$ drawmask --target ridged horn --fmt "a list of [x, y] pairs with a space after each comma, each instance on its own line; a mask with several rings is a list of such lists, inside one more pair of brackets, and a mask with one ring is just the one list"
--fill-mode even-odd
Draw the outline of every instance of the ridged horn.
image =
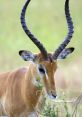
[[27, 24], [26, 26], [25, 16], [26, 10], [28, 5], [30, 1], [31, 0], [27, 0], [24, 6], [23, 7], [21, 14], [21, 17], [20, 18], [22, 27], [25, 32], [35, 45], [38, 47], [45, 59], [47, 59], [48, 55], [46, 50], [42, 43], [34, 36], [28, 28]]
[[59, 45], [61, 46], [58, 47], [58, 50], [57, 48], [53, 55], [53, 59], [55, 59], [56, 60], [61, 52], [63, 51], [70, 41], [72, 37], [74, 32], [74, 28], [72, 20], [70, 13], [69, 6], [69, 0], [66, 0], [65, 5], [65, 13], [68, 27], [68, 33], [63, 43]]

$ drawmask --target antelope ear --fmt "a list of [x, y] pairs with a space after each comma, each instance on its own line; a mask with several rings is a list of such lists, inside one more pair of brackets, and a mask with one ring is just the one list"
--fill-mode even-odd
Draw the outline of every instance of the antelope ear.
[[24, 50], [20, 50], [19, 53], [19, 55], [24, 59], [22, 60], [29, 61], [35, 61], [36, 57], [36, 55], [35, 55], [29, 51]]
[[73, 49], [75, 48], [71, 47], [69, 48], [65, 48], [59, 55], [57, 59], [64, 59], [75, 50]]

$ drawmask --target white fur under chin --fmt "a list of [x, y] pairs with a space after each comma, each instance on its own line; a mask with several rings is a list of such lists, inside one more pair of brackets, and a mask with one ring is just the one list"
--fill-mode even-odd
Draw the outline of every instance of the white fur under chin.
[[28, 117], [38, 117], [38, 116], [36, 112], [32, 112]]

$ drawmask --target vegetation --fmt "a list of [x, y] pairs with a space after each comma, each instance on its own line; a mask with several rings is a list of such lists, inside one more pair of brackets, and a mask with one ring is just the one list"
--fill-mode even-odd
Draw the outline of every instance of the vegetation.
[[[70, 106], [72, 105], [72, 103], [68, 103], [65, 99], [61, 100], [59, 101], [61, 102], [58, 102], [52, 101], [47, 98], [46, 99], [45, 104], [44, 109], [43, 107], [41, 114], [40, 112], [40, 117], [62, 117], [60, 116], [65, 117], [78, 117], [79, 116], [80, 117], [80, 113], [79, 115], [78, 110], [79, 109], [81, 108], [78, 106], [79, 103], [74, 106]], [[79, 98], [81, 98], [80, 96]]]

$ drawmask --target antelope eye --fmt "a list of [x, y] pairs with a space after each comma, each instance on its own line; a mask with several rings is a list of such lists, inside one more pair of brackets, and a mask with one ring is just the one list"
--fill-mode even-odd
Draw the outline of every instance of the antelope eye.
[[40, 73], [45, 74], [45, 69], [44, 68], [40, 66], [39, 68], [38, 68]]

